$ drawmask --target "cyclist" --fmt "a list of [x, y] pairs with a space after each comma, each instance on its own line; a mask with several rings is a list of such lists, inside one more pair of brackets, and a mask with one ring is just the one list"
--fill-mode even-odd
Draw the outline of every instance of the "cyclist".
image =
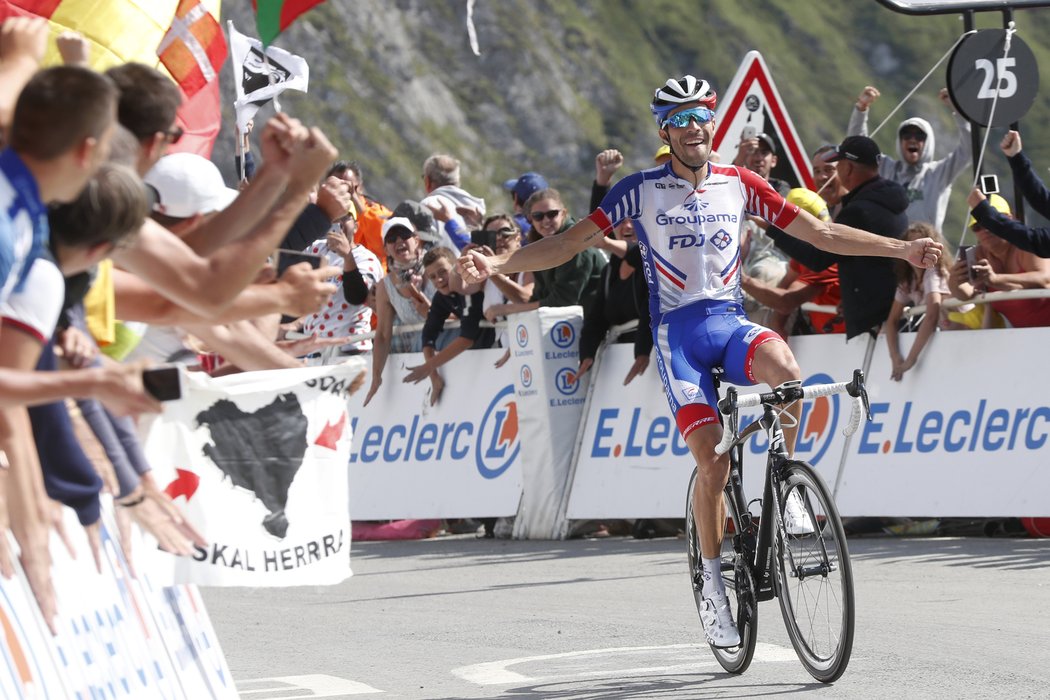
[[[756, 215], [794, 236], [823, 249], [847, 255], [873, 255], [905, 259], [920, 267], [933, 267], [941, 253], [940, 245], [929, 239], [902, 241], [819, 220], [786, 200], [761, 177], [745, 169], [711, 163], [716, 94], [707, 81], [689, 75], [670, 79], [656, 90], [650, 108], [663, 142], [669, 147], [670, 162], [627, 176], [614, 185], [595, 212], [562, 233], [524, 247], [509, 255], [485, 256], [472, 249], [459, 259], [460, 272], [467, 282], [478, 281], [494, 273], [554, 267], [598, 242], [624, 219], [632, 218], [643, 260], [643, 270], [649, 290], [652, 329], [663, 387], [679, 429], [698, 466], [697, 486], [693, 494], [694, 513], [699, 530], [704, 567], [702, 618], [707, 639], [714, 647], [737, 647], [741, 641], [725, 593], [720, 561], [724, 513], [722, 493], [728, 474], [728, 458], [713, 453], [721, 434], [710, 367], [723, 366], [727, 380], [740, 386], [762, 382], [771, 386], [800, 378], [800, 370], [787, 344], [775, 333], [746, 319], [741, 305], [739, 236], [746, 215]], [[795, 429], [785, 429], [788, 452], [794, 445]], [[797, 423], [800, 407], [792, 408]]]

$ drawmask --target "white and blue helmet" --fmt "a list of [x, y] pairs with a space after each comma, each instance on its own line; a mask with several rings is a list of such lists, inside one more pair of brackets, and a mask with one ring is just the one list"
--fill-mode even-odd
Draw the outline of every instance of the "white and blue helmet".
[[666, 83], [655, 91], [650, 108], [658, 127], [661, 127], [671, 111], [686, 104], [697, 103], [702, 105], [713, 111], [716, 107], [717, 95], [706, 80], [698, 79], [692, 75], [686, 75], [680, 78], [669, 78]]

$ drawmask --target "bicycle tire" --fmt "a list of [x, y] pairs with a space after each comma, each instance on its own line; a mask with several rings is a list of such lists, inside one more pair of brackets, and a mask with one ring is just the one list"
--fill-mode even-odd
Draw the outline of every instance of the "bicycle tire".
[[[847, 667], [851, 653], [855, 628], [855, 602], [852, 570], [843, 527], [830, 492], [820, 475], [807, 463], [793, 461], [784, 466], [781, 481], [775, 483], [779, 512], [775, 520], [775, 551], [774, 558], [776, 591], [787, 631], [798, 657], [808, 672], [819, 681], [829, 683], [839, 678]], [[794, 525], [794, 533], [787, 532], [783, 510], [790, 493], [798, 493], [810, 524]]]
[[[752, 661], [757, 640], [757, 601], [754, 594], [754, 585], [750, 565], [735, 547], [733, 533], [741, 533], [740, 518], [733, 500], [724, 492], [723, 497], [728, 517], [722, 543], [722, 570], [727, 592], [733, 602], [739, 632], [741, 636], [741, 646], [731, 649], [724, 649], [711, 646], [711, 650], [718, 662], [727, 672], [737, 674], [744, 672]], [[702, 564], [699, 539], [692, 507], [692, 495], [697, 476], [695, 467], [687, 491], [686, 516], [686, 531], [690, 578], [695, 603], [699, 612], [702, 605]]]

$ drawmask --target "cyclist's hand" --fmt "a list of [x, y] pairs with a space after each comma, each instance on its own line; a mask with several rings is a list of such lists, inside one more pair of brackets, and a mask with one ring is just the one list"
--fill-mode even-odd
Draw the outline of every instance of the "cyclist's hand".
[[646, 355], [635, 357], [635, 360], [625, 378], [623, 382], [626, 387], [634, 378], [644, 373], [648, 366], [649, 362], [649, 356]]
[[905, 250], [906, 254], [906, 259], [913, 265], [920, 268], [929, 269], [935, 267], [943, 251], [943, 246], [939, 243], [929, 238], [921, 238], [907, 243]]

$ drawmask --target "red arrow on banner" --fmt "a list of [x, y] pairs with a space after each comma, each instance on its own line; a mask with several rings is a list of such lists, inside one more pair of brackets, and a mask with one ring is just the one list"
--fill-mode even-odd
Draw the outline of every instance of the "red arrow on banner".
[[180, 496], [184, 496], [188, 502], [195, 493], [199, 485], [200, 479], [199, 475], [187, 470], [176, 468], [176, 477], [164, 490], [167, 495], [174, 500]]
[[338, 422], [334, 425], [327, 422], [316, 439], [314, 444], [333, 450], [337, 450], [337, 442], [342, 436], [346, 426], [347, 416], [346, 412], [343, 412]]

